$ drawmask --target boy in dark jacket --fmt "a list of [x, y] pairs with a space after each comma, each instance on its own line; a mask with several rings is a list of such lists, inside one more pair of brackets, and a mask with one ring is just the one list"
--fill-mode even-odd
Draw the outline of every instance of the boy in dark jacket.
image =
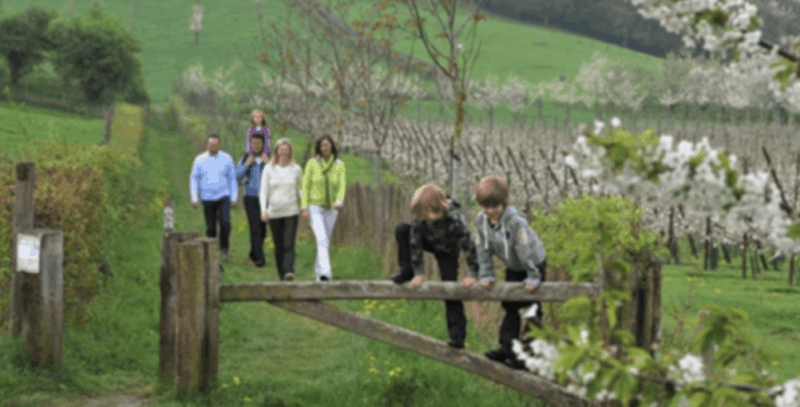
[[[478, 185], [476, 192], [476, 199], [483, 211], [476, 216], [477, 252], [481, 271], [463, 279], [462, 286], [469, 287], [479, 278], [483, 288], [489, 288], [494, 280], [493, 261], [492, 256], [498, 256], [506, 265], [506, 282], [524, 282], [527, 292], [535, 290], [545, 278], [546, 258], [542, 242], [528, 224], [524, 216], [516, 211], [513, 206], [508, 206], [509, 201], [508, 186], [502, 177], [485, 177]], [[541, 305], [537, 302], [527, 302], [505, 301], [502, 306], [506, 312], [500, 328], [499, 338], [500, 348], [486, 352], [486, 357], [518, 369], [524, 366], [512, 351], [512, 341], [519, 338], [521, 321], [519, 310], [532, 305], [533, 323], [541, 326]]]
[[[475, 245], [473, 241], [465, 218], [458, 210], [458, 203], [447, 201], [439, 186], [429, 184], [423, 186], [416, 191], [410, 205], [411, 210], [417, 219], [410, 224], [401, 223], [396, 226], [396, 238], [398, 245], [398, 256], [401, 272], [391, 278], [396, 283], [401, 284], [411, 280], [411, 287], [418, 288], [427, 278], [424, 274], [423, 250], [431, 252], [435, 255], [443, 281], [456, 281], [458, 273], [458, 258], [460, 250], [464, 251], [471, 271], [477, 275], [478, 267]], [[462, 301], [454, 300], [446, 300], [446, 318], [450, 338], [448, 345], [458, 349], [463, 348], [466, 334], [466, 320]]]

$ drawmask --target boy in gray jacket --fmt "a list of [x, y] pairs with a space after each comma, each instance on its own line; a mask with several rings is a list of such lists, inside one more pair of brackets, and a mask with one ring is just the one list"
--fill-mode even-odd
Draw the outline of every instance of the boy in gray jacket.
[[[500, 177], [486, 177], [477, 185], [476, 198], [483, 211], [476, 216], [476, 248], [479, 266], [479, 275], [471, 271], [469, 277], [462, 279], [462, 286], [469, 287], [479, 278], [483, 288], [489, 288], [494, 280], [493, 255], [502, 259], [506, 266], [506, 282], [524, 282], [526, 291], [531, 292], [538, 287], [545, 278], [546, 259], [543, 244], [522, 215], [512, 206], [508, 206], [509, 200], [508, 188], [505, 180]], [[500, 348], [484, 353], [489, 358], [516, 368], [525, 367], [515, 356], [511, 347], [513, 339], [519, 339], [521, 321], [519, 310], [534, 304], [536, 314], [532, 322], [541, 325], [541, 305], [537, 302], [527, 302], [507, 301], [501, 303], [506, 313], [500, 328], [499, 338]]]

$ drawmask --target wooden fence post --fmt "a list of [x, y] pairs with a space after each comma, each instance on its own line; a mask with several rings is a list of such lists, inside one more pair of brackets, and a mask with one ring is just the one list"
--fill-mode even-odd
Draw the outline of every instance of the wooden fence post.
[[204, 251], [202, 242], [196, 239], [178, 244], [178, 257], [177, 280], [178, 284], [177, 307], [176, 380], [176, 391], [192, 394], [198, 393], [201, 389], [202, 375], [202, 358], [205, 333], [206, 314], [205, 310], [206, 296], [206, 285], [204, 269]]
[[22, 304], [20, 316], [25, 351], [30, 361], [31, 366], [44, 366], [61, 363], [61, 345], [63, 334], [63, 234], [61, 230], [43, 229], [33, 229], [17, 234], [16, 261], [16, 275], [20, 290], [16, 296]]
[[176, 375], [176, 349], [178, 284], [177, 280], [178, 260], [177, 256], [179, 244], [192, 239], [198, 238], [201, 234], [197, 231], [185, 231], [177, 232], [165, 231], [162, 236], [161, 245], [160, 288], [161, 305], [160, 312], [159, 347], [159, 380], [162, 388], [168, 388], [173, 385]]
[[206, 291], [205, 312], [205, 329], [203, 337], [202, 356], [202, 367], [200, 391], [206, 393], [210, 390], [209, 386], [217, 380], [218, 373], [219, 345], [219, 336], [218, 325], [220, 305], [219, 292], [220, 288], [219, 275], [219, 243], [217, 238], [202, 238], [194, 240], [201, 242], [203, 246], [203, 263], [202, 272], [205, 282]]
[[[16, 238], [19, 233], [33, 228], [35, 201], [34, 196], [36, 175], [34, 162], [22, 162], [16, 164], [16, 173], [15, 196], [12, 226], [12, 250], [17, 248]], [[20, 295], [23, 276], [12, 271], [11, 280], [11, 292], [9, 308], [10, 315], [9, 320], [9, 331], [12, 338], [19, 336], [22, 332], [22, 313], [23, 307]], [[16, 270], [16, 256], [11, 255], [11, 271]]]

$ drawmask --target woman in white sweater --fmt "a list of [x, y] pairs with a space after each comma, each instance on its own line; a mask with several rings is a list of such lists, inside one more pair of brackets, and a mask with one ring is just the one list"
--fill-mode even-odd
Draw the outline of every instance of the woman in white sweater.
[[300, 210], [301, 185], [303, 172], [300, 166], [294, 162], [292, 146], [288, 139], [282, 138], [275, 143], [275, 152], [270, 163], [266, 166], [262, 174], [259, 195], [259, 201], [263, 220], [268, 222], [273, 236], [274, 248], [279, 276], [282, 281], [293, 281], [295, 252], [294, 247]]

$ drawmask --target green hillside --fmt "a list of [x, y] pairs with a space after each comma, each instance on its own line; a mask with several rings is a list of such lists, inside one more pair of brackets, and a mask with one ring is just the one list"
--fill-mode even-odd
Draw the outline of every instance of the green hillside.
[[[144, 50], [140, 56], [144, 64], [146, 83], [154, 101], [159, 101], [169, 96], [171, 89], [171, 82], [182, 68], [201, 63], [207, 72], [228, 67], [239, 59], [238, 52], [251, 61], [255, 53], [254, 36], [259, 32], [255, 6], [252, 0], [230, 0], [223, 2], [203, 2], [205, 10], [199, 44], [195, 46], [193, 32], [189, 30], [192, 2], [138, 0], [134, 31], [144, 43]], [[599, 50], [612, 59], [649, 66], [658, 70], [659, 59], [595, 40], [567, 33], [514, 22], [491, 15], [480, 25], [479, 35], [483, 42], [480, 60], [475, 64], [474, 78], [483, 79], [490, 71], [500, 76], [501, 80], [511, 73], [532, 82], [551, 80], [560, 74], [572, 77], [578, 72], [581, 62], [589, 60], [593, 51]], [[8, 13], [19, 11], [30, 5], [36, 5], [58, 12], [60, 16], [69, 16], [70, 0], [3, 0], [2, 11]], [[127, 26], [132, 8], [130, 0], [105, 0], [101, 3]], [[264, 19], [280, 21], [285, 14], [284, 0], [263, 0]], [[89, 7], [90, 1], [80, 1], [77, 5], [79, 13]], [[408, 51], [410, 41], [402, 41], [397, 46], [400, 51]], [[428, 59], [419, 43], [414, 54]], [[359, 4], [372, 4], [365, 0], [358, 0]]]

